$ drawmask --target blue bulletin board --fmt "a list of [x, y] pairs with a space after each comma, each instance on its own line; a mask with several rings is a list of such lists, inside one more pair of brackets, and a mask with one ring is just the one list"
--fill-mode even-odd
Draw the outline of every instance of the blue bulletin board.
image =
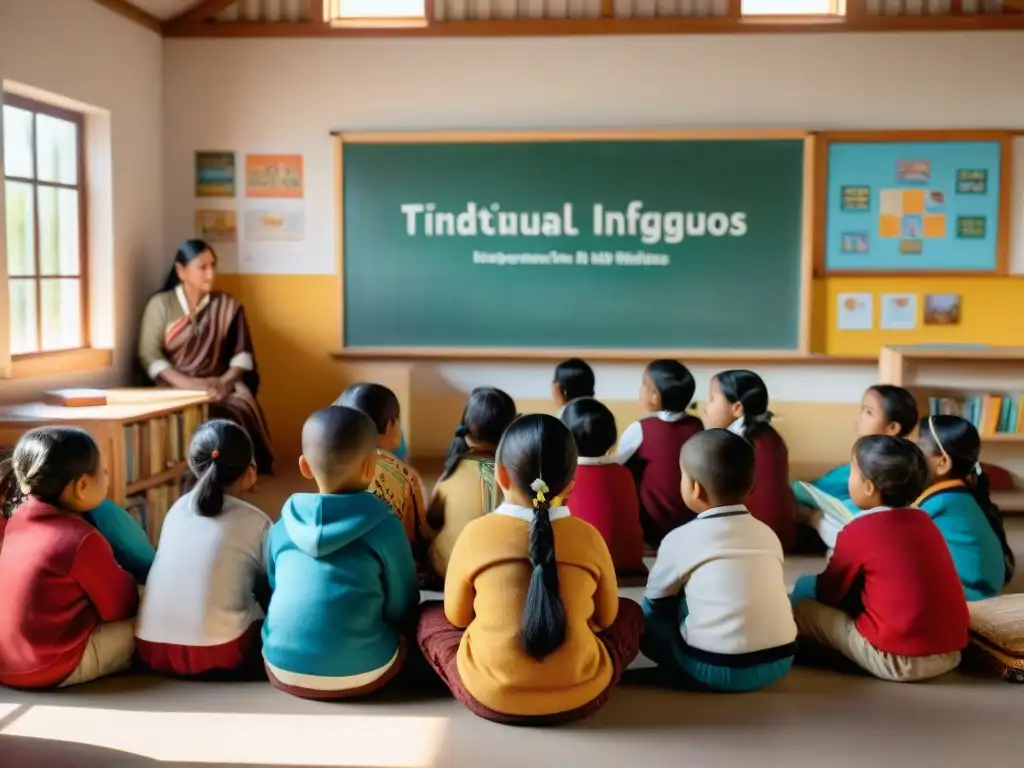
[[1002, 176], [1003, 153], [1010, 150], [1002, 138], [973, 141], [830, 141], [827, 145], [827, 180], [824, 257], [825, 272], [994, 272], [1001, 268], [1000, 248], [1005, 252], [1005, 233], [1000, 220], [1004, 180]]

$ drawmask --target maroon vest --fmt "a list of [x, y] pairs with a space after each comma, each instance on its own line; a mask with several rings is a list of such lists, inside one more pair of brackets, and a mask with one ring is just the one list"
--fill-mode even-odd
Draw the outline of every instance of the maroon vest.
[[696, 517], [682, 501], [681, 486], [680, 452], [685, 442], [704, 427], [697, 417], [686, 416], [678, 421], [670, 422], [654, 417], [644, 419], [640, 422], [644, 438], [637, 452], [627, 463], [636, 478], [641, 506], [641, 518], [647, 542], [652, 545], [658, 545], [661, 539], [671, 531]]

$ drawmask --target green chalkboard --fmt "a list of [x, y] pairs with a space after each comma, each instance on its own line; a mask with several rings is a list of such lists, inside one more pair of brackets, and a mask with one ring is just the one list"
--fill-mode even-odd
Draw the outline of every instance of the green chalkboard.
[[804, 142], [800, 139], [460, 141], [343, 139], [343, 197], [344, 342], [346, 348], [452, 349], [456, 348], [621, 350], [726, 349], [796, 351], [800, 343]]

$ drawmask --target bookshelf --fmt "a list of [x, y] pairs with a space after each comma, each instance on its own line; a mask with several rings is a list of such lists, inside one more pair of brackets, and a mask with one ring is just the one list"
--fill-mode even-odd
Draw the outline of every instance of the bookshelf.
[[37, 426], [54, 425], [76, 426], [87, 430], [97, 442], [110, 476], [109, 498], [127, 509], [143, 526], [152, 542], [156, 544], [163, 519], [168, 509], [180, 495], [182, 479], [187, 472], [187, 449], [193, 431], [208, 418], [209, 396], [204, 392], [162, 389], [115, 389], [106, 391], [107, 404], [102, 406], [67, 407], [39, 402], [0, 406], [0, 446], [11, 448], [24, 432]]
[[993, 499], [1005, 511], [1024, 512], [1024, 390], [1024, 347], [1006, 347], [975, 345], [884, 346], [879, 356], [879, 381], [905, 387], [915, 395], [920, 413], [951, 412], [969, 419], [978, 427], [983, 446], [982, 461], [1005, 467], [1011, 473], [1018, 488], [1011, 492], [993, 493]]

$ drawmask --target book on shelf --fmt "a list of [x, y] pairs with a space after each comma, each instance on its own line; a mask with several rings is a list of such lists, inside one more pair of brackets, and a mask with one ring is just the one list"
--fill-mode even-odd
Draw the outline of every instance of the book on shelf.
[[203, 411], [201, 407], [189, 407], [166, 415], [124, 425], [125, 459], [127, 484], [131, 485], [175, 467], [186, 460], [189, 441], [196, 428], [200, 425]]
[[1014, 434], [1024, 432], [1024, 397], [1016, 395], [992, 393], [988, 394], [968, 395], [956, 397], [932, 397], [928, 399], [930, 415], [954, 415], [959, 416], [972, 423], [982, 436], [992, 436], [998, 434]]
[[76, 389], [66, 389], [46, 391], [42, 396], [42, 402], [49, 405], [68, 407], [79, 407], [102, 406], [107, 405], [107, 395], [104, 390], [80, 388]]
[[795, 481], [792, 486], [797, 503], [802, 506], [820, 510], [830, 525], [837, 530], [841, 530], [845, 525], [854, 519], [854, 514], [841, 500], [820, 490], [812, 484], [802, 481]]

